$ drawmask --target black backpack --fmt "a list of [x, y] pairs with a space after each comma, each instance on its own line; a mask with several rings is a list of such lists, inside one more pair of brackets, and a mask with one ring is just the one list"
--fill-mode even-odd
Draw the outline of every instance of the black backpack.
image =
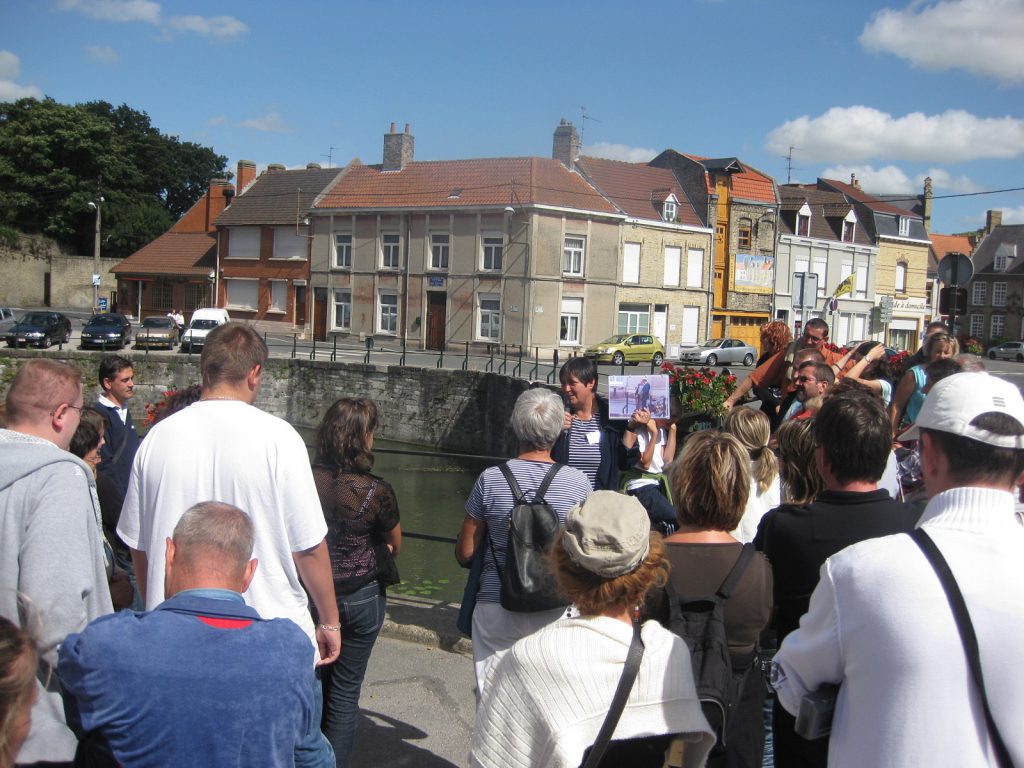
[[563, 607], [566, 601], [558, 596], [547, 558], [547, 551], [561, 525], [556, 511], [544, 500], [544, 496], [562, 465], [554, 463], [543, 479], [535, 494], [532, 503], [527, 501], [506, 462], [498, 466], [512, 491], [514, 505], [510, 514], [504, 567], [499, 566], [489, 533], [488, 540], [501, 582], [500, 602], [504, 609], [515, 612], [536, 612]]
[[695, 685], [704, 713], [716, 735], [716, 748], [726, 746], [726, 737], [731, 716], [742, 696], [747, 676], [755, 666], [758, 653], [756, 649], [749, 662], [734, 667], [729, 650], [724, 621], [724, 605], [741, 579], [755, 551], [753, 544], [744, 545], [736, 562], [715, 594], [711, 596], [692, 598], [679, 596], [670, 582], [666, 584], [665, 591], [669, 604], [669, 629], [683, 639], [690, 651]]

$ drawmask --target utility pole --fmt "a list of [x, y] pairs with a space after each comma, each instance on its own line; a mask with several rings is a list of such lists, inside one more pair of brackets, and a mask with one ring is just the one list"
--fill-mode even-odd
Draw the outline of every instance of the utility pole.
[[93, 290], [93, 297], [92, 308], [93, 314], [97, 314], [99, 307], [100, 268], [101, 230], [101, 211], [104, 198], [98, 194], [95, 201], [91, 201], [87, 204], [90, 208], [94, 209], [96, 213], [94, 235], [94, 252], [93, 256], [94, 266], [92, 278]]

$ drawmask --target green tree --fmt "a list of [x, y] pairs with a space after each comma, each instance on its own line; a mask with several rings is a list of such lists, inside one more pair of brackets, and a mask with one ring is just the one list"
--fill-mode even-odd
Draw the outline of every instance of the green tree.
[[227, 158], [206, 147], [163, 134], [152, 125], [148, 115], [125, 105], [116, 106], [100, 101], [67, 106], [49, 98], [0, 103], [0, 223], [26, 232], [46, 234], [83, 253], [92, 253], [94, 212], [86, 205], [98, 195], [103, 195], [103, 254], [122, 258], [161, 234], [203, 195], [211, 177], [225, 175]]

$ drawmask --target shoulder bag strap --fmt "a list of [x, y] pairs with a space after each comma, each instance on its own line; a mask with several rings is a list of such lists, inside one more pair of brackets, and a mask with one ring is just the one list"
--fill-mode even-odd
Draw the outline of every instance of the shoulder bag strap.
[[549, 488], [558, 472], [564, 465], [555, 463], [549, 468], [535, 494], [534, 502], [543, 503], [546, 494]]
[[935, 572], [945, 592], [956, 622], [961, 640], [974, 681], [979, 691], [988, 731], [1000, 768], [1012, 768], [1013, 764], [1008, 751], [994, 720], [987, 697], [980, 660], [978, 641], [962, 594], [945, 558], [934, 542], [923, 529], [917, 528], [908, 534], [922, 551]]
[[719, 588], [716, 594], [723, 601], [729, 598], [742, 577], [755, 552], [755, 549], [752, 543], [746, 543], [743, 546], [735, 564]]
[[644, 646], [640, 633], [640, 625], [638, 617], [633, 620], [633, 635], [621, 675], [606, 717], [596, 738], [583, 768], [594, 768], [601, 762], [621, 715], [637, 676], [644, 651]]

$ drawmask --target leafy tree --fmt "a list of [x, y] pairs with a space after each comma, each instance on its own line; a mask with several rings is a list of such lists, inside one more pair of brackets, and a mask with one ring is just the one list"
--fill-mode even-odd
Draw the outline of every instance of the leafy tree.
[[122, 258], [161, 234], [203, 195], [212, 176], [225, 175], [227, 158], [209, 148], [164, 134], [152, 125], [148, 115], [124, 105], [114, 107], [103, 100], [67, 106], [49, 98], [0, 103], [0, 226], [6, 225], [26, 232], [46, 234], [84, 254], [92, 251], [95, 215], [87, 203], [102, 194], [103, 254]]

